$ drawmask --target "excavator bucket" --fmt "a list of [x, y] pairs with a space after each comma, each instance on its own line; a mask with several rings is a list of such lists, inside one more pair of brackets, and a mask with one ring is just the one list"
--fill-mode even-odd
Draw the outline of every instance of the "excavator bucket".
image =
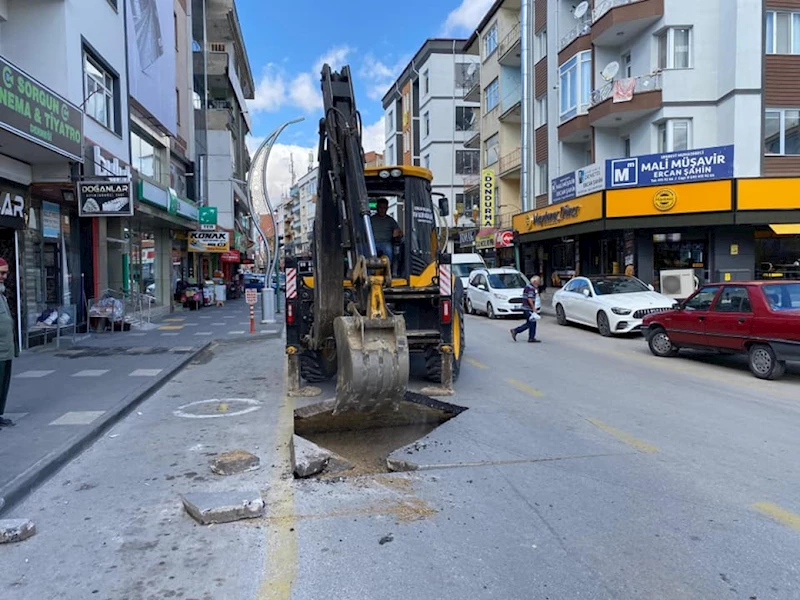
[[384, 319], [369, 319], [362, 316], [348, 316], [334, 318], [334, 330], [338, 359], [338, 373], [334, 414], [351, 411], [369, 412], [396, 407], [403, 398], [408, 386], [409, 374], [409, 352], [404, 318], [400, 316], [390, 316]]

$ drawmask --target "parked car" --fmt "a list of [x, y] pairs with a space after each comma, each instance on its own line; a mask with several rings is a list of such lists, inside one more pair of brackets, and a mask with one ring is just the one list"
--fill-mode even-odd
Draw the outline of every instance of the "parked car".
[[571, 322], [596, 328], [602, 336], [608, 336], [639, 331], [642, 326], [642, 320], [646, 315], [669, 310], [676, 304], [675, 300], [654, 291], [653, 287], [632, 276], [618, 275], [600, 275], [585, 277], [581, 276], [573, 278], [553, 294], [552, 303], [559, 325], [566, 325]]
[[786, 362], [800, 361], [800, 282], [785, 281], [780, 282], [768, 281], [743, 282], [739, 281], [704, 285], [674, 310], [651, 315], [644, 319], [645, 335], [652, 354], [661, 357], [675, 356], [683, 348], [707, 350], [728, 354], [748, 353], [750, 369], [754, 376], [763, 379], [775, 379], [783, 376]]
[[285, 273], [279, 272], [277, 276], [273, 272], [271, 279], [271, 285], [272, 289], [276, 289], [279, 283], [280, 290], [285, 291], [285, 286], [286, 280]]
[[473, 314], [478, 312], [485, 313], [491, 320], [500, 316], [518, 315], [522, 314], [522, 296], [524, 287], [530, 282], [525, 276], [514, 268], [506, 267], [499, 268], [486, 268], [474, 270], [470, 277], [467, 291], [466, 308], [468, 313]]
[[243, 279], [245, 289], [256, 289], [260, 293], [265, 286], [265, 275], [259, 274], [245, 273]]

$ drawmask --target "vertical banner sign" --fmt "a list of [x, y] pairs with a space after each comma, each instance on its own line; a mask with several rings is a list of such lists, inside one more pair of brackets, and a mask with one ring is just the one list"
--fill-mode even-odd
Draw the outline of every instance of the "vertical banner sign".
[[481, 227], [494, 227], [495, 217], [495, 174], [493, 170], [489, 169], [482, 170], [481, 199]]

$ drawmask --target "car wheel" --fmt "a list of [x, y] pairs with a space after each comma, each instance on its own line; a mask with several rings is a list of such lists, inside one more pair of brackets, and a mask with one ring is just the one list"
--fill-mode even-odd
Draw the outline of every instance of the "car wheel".
[[667, 333], [662, 327], [653, 332], [648, 341], [648, 345], [651, 351], [655, 356], [662, 357], [675, 357], [680, 349], [673, 345]]
[[557, 304], [556, 309], [557, 324], [564, 326], [567, 325], [567, 321], [564, 309], [561, 304]]
[[608, 317], [603, 311], [599, 311], [597, 317], [597, 324], [599, 332], [602, 336], [607, 337], [611, 336], [611, 330], [609, 322]]
[[469, 314], [474, 315], [475, 313], [474, 308], [470, 299], [468, 298], [467, 297], [466, 304], [466, 312]]
[[488, 318], [493, 319], [497, 318], [495, 313], [492, 305], [491, 302], [487, 302], [487, 314]]
[[755, 344], [749, 348], [749, 366], [751, 371], [757, 378], [770, 380], [779, 378], [785, 373], [785, 362], [778, 360], [773, 349], [768, 344]]

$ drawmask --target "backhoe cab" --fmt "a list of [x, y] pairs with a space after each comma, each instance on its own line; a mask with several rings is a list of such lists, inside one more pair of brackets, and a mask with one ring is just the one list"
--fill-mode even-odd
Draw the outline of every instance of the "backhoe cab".
[[[286, 329], [291, 378], [301, 377], [310, 383], [324, 381], [338, 373], [335, 411], [372, 411], [398, 404], [408, 389], [410, 352], [423, 353], [427, 377], [449, 391], [460, 367], [464, 339], [460, 279], [451, 277], [450, 256], [444, 252], [446, 237], [436, 225], [449, 209], [446, 197], [434, 203], [431, 188], [432, 174], [426, 169], [410, 166], [364, 168], [360, 121], [356, 110], [349, 67], [335, 73], [325, 64], [321, 75], [325, 116], [320, 122], [318, 194], [311, 256], [286, 256]], [[385, 197], [403, 235], [392, 246], [393, 260], [379, 254], [372, 226], [371, 208]]]

